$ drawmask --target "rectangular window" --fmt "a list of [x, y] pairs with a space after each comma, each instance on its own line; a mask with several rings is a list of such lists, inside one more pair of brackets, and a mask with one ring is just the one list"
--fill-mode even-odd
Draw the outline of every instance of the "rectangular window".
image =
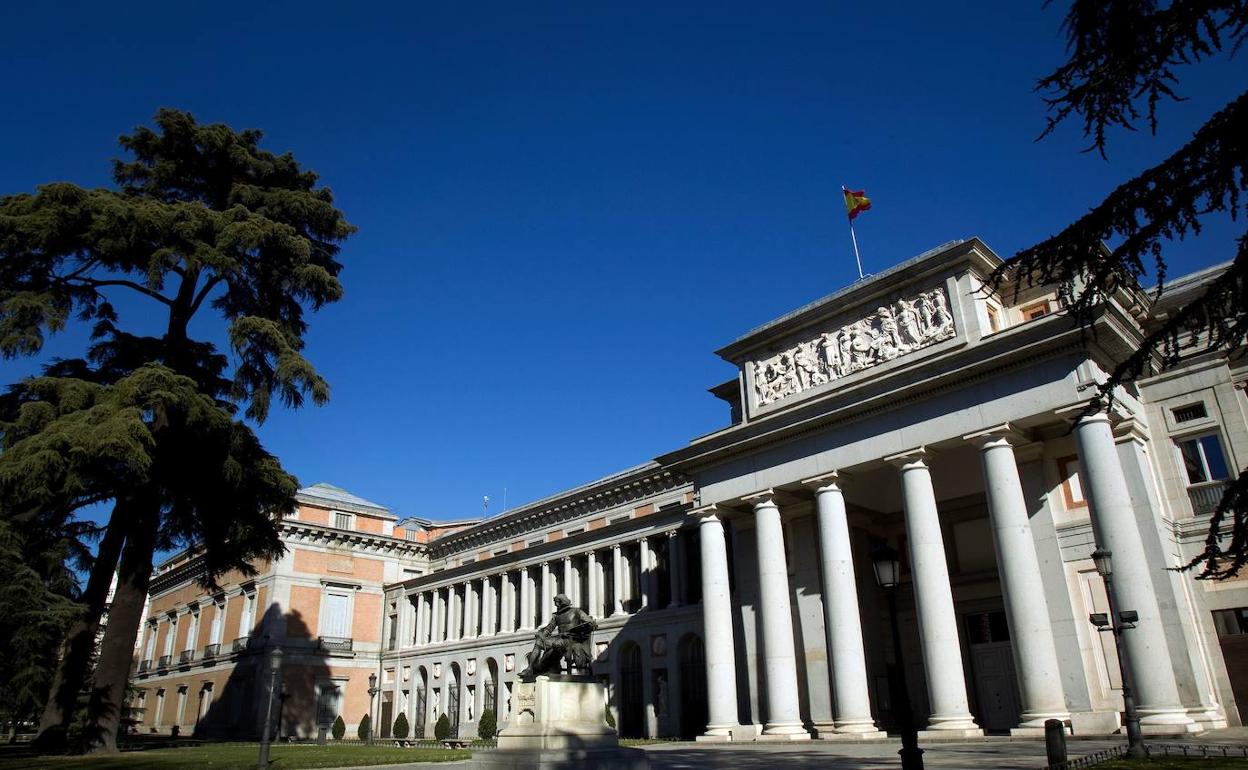
[[199, 628], [199, 624], [200, 616], [198, 612], [190, 614], [190, 624], [184, 648], [186, 650], [194, 650], [196, 646]]
[[222, 640], [223, 627], [223, 623], [225, 612], [225, 603], [216, 603], [211, 630], [210, 644], [220, 644]]
[[986, 308], [990, 332], [996, 332], [1001, 329], [1000, 316], [1000, 311], [995, 305], [987, 305]]
[[351, 514], [339, 512], [334, 512], [334, 527], [341, 529], [351, 529]]
[[349, 606], [350, 597], [346, 594], [330, 593], [325, 595], [325, 614], [321, 624], [322, 631], [321, 636], [344, 638], [350, 637]]
[[1248, 634], [1248, 607], [1242, 607], [1233, 609], [1213, 611], [1213, 615], [1216, 631], [1219, 636], [1239, 635]]
[[144, 658], [149, 661], [153, 658], [155, 651], [156, 639], [158, 631], [158, 625], [153, 622], [148, 626], [148, 634]]
[[166, 691], [162, 688], [156, 690], [156, 709], [153, 722], [154, 726], [158, 727], [162, 725], [164, 712], [165, 698]]
[[1067, 509], [1086, 507], [1087, 503], [1081, 478], [1078, 458], [1075, 454], [1057, 459], [1057, 465], [1062, 487], [1065, 504]]
[[1226, 479], [1229, 475], [1227, 466], [1217, 435], [1209, 434], [1180, 441], [1178, 446], [1182, 462], [1186, 471], [1189, 485]]
[[1021, 309], [1020, 313], [1025, 321], [1033, 320], [1050, 314], [1051, 310], [1048, 300], [1044, 300], [1027, 306]]
[[169, 625], [164, 642], [163, 651], [163, 656], [171, 656], [177, 632], [178, 621], [175, 617]]
[[1173, 412], [1175, 423], [1183, 423], [1207, 417], [1207, 411], [1204, 402], [1198, 402], [1196, 403], [1174, 408]]
[[185, 721], [185, 714], [188, 695], [188, 688], [186, 685], [178, 686], [177, 715], [176, 724], [183, 724]]
[[329, 725], [339, 716], [342, 691], [341, 683], [333, 682], [320, 682], [317, 688], [317, 720], [319, 724]]
[[248, 637], [252, 632], [255, 621], [256, 595], [253, 591], [244, 595], [244, 605], [242, 615], [240, 620], [239, 637]]

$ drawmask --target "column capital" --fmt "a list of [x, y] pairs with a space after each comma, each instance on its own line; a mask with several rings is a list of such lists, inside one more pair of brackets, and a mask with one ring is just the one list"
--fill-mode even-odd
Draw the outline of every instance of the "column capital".
[[611, 550], [614, 552], [619, 552], [621, 548], [621, 543], [615, 542], [610, 545]]
[[665, 532], [669, 539], [675, 539], [679, 534], [679, 529], [672, 529]]
[[715, 503], [711, 503], [690, 510], [687, 515], [699, 519], [699, 524], [715, 521], [722, 521], [728, 512], [723, 506]]
[[884, 457], [884, 461], [897, 467], [902, 470], [922, 467], [926, 467], [934, 452], [924, 445], [920, 446], [895, 454]]
[[1023, 431], [1009, 422], [990, 427], [980, 431], [964, 435], [963, 440], [971, 443], [981, 449], [991, 448], [997, 446], [1005, 446], [1018, 447], [1031, 442]]
[[802, 485], [817, 494], [821, 491], [826, 490], [840, 489], [841, 484], [848, 482], [853, 477], [849, 474], [838, 470], [833, 470], [826, 473], [800, 481]]
[[777, 492], [773, 487], [741, 497], [742, 501], [748, 503], [756, 510], [763, 507], [778, 507], [776, 502]]

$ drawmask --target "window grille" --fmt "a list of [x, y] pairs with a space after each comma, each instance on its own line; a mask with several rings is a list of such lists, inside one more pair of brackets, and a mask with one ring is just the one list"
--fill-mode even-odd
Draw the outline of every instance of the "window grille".
[[1174, 418], [1176, 423], [1183, 423], [1207, 417], [1207, 411], [1204, 402], [1198, 402], [1196, 403], [1187, 405], [1173, 409]]

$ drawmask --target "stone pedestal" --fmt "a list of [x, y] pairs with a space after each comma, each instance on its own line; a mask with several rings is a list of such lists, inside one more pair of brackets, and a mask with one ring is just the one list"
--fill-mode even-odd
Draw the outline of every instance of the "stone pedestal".
[[475, 770], [499, 770], [515, 768], [538, 768], [545, 770], [559, 768], [591, 768], [595, 770], [648, 770], [649, 764], [643, 750], [619, 747], [617, 733], [605, 720], [605, 703], [601, 684], [588, 676], [553, 676], [539, 676], [532, 682], [517, 681], [512, 698], [512, 711], [507, 727], [499, 733], [497, 749], [475, 752], [469, 766]]

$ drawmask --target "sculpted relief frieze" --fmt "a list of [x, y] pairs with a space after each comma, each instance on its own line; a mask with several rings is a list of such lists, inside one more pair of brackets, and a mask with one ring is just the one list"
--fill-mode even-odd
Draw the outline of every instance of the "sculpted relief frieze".
[[850, 323], [830, 326], [817, 336], [788, 347], [769, 358], [752, 362], [753, 387], [757, 406], [763, 406], [894, 359], [957, 335], [944, 286], [900, 299], [890, 305], [878, 307], [875, 312]]

